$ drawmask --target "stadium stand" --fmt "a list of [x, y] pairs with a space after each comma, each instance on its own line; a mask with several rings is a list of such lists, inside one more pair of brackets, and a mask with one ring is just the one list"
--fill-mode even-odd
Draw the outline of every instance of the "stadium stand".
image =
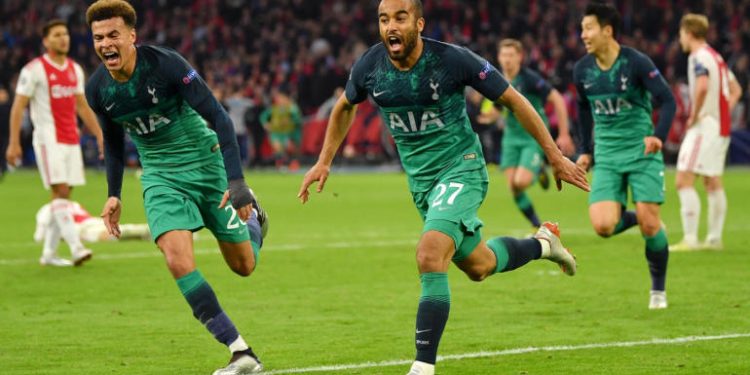
[[[303, 130], [302, 153], [311, 159], [319, 149], [326, 123], [312, 116], [337, 88], [345, 84], [349, 67], [368, 46], [378, 41], [377, 23], [369, 19], [375, 12], [376, 0], [144, 0], [133, 2], [139, 15], [138, 37], [140, 41], [172, 47], [188, 58], [215, 90], [226, 93], [240, 92], [253, 102], [252, 115], [269, 105], [272, 88], [285, 86], [307, 117]], [[576, 95], [571, 83], [573, 63], [585, 53], [579, 37], [579, 20], [585, 1], [561, 1], [423, 0], [428, 21], [423, 36], [465, 45], [494, 63], [496, 43], [502, 36], [521, 39], [527, 48], [526, 63], [543, 74], [571, 103]], [[747, 122], [750, 117], [750, 29], [750, 0], [727, 1], [669, 0], [615, 1], [623, 16], [622, 43], [648, 53], [682, 101], [686, 102], [686, 55], [681, 52], [677, 39], [681, 11], [704, 12], [712, 22], [707, 41], [724, 56], [740, 82], [745, 94], [733, 117], [733, 138], [729, 161], [747, 163], [750, 159]], [[71, 33], [71, 55], [90, 74], [98, 64], [84, 16], [88, 1], [3, 0], [0, 4], [0, 86], [12, 89], [22, 66], [41, 51], [39, 25], [51, 18], [68, 19]], [[387, 160], [387, 143], [377, 130], [383, 130], [378, 118], [366, 118], [370, 111], [361, 111], [357, 123], [363, 127], [354, 131], [346, 149], [374, 160]], [[248, 162], [258, 164], [270, 150], [263, 140], [253, 139]], [[678, 115], [667, 150], [675, 149], [681, 137], [685, 115]], [[264, 137], [263, 131], [253, 127], [257, 120], [245, 115], [251, 138]]]

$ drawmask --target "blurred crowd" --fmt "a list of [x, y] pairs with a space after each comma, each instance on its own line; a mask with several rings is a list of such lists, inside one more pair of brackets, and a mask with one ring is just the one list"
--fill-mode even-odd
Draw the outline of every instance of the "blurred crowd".
[[[137, 34], [139, 42], [169, 46], [183, 54], [200, 72], [235, 119], [247, 163], [261, 163], [270, 160], [282, 163], [315, 152], [326, 111], [334, 92], [345, 84], [350, 66], [368, 46], [379, 41], [376, 0], [143, 0], [132, 2], [139, 15]], [[467, 46], [494, 63], [498, 39], [509, 37], [520, 39], [527, 50], [526, 63], [539, 71], [572, 103], [576, 95], [571, 82], [573, 65], [585, 52], [579, 38], [581, 14], [588, 0], [423, 0], [426, 24], [423, 36]], [[742, 85], [745, 95], [735, 114], [734, 128], [747, 128], [750, 85], [750, 0], [623, 0], [614, 2], [621, 11], [624, 20], [620, 41], [649, 54], [685, 104], [687, 56], [680, 50], [678, 39], [679, 20], [683, 13], [689, 11], [707, 14], [712, 24], [707, 41], [724, 56]], [[76, 0], [3, 0], [0, 4], [0, 87], [12, 92], [15, 78], [23, 65], [41, 52], [40, 27], [47, 20], [58, 17], [68, 21], [71, 34], [71, 56], [90, 74], [100, 62], [93, 52], [89, 30], [85, 23], [85, 11], [90, 1]], [[371, 138], [348, 142], [344, 153], [389, 155], [387, 141], [375, 148], [371, 143], [388, 139], [366, 129], [361, 133]], [[272, 118], [280, 112], [272, 109], [279, 104], [296, 107], [301, 120], [289, 119], [290, 123], [282, 126]], [[270, 130], [282, 128], [291, 132], [282, 148], [289, 154], [280, 158], [278, 147], [266, 137]]]

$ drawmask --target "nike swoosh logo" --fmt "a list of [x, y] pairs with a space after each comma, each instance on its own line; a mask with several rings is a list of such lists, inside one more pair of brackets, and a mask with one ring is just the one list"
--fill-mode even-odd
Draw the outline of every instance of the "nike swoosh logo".
[[584, 89], [587, 89], [591, 87], [592, 85], [593, 87], [593, 83], [589, 83], [591, 84], [584, 84]]
[[418, 334], [430, 331], [433, 329], [427, 329], [425, 330], [416, 330], [417, 335]]
[[389, 90], [384, 90], [386, 91], [377, 92], [373, 92], [373, 97], [377, 97], [387, 92]]
[[108, 111], [114, 107], [115, 105], [115, 103], [111, 103], [110, 105], [106, 106], [105, 105], [105, 110]]

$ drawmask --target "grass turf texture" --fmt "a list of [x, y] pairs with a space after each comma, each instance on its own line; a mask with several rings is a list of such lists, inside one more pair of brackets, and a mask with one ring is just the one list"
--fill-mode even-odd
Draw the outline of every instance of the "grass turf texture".
[[[312, 193], [312, 201], [302, 207], [295, 197], [302, 175], [248, 174], [248, 179], [271, 216], [271, 229], [256, 272], [249, 278], [239, 278], [227, 268], [210, 233], [203, 231], [196, 243], [196, 261], [230, 317], [270, 371], [282, 374], [285, 369], [411, 359], [414, 352], [414, 322], [420, 286], [413, 254], [422, 227], [409, 195], [403, 174], [334, 174], [322, 194]], [[452, 297], [451, 315], [438, 353], [445, 355], [532, 347], [604, 343], [750, 332], [750, 224], [746, 221], [750, 210], [750, 170], [736, 168], [724, 176], [729, 203], [724, 252], [672, 253], [667, 282], [670, 309], [655, 312], [647, 310], [649, 281], [642, 239], [636, 228], [606, 241], [595, 236], [588, 221], [586, 194], [566, 185], [562, 193], [531, 188], [530, 195], [542, 220], [559, 220], [564, 242], [578, 256], [579, 270], [574, 278], [563, 276], [551, 262], [539, 261], [511, 273], [494, 276], [482, 283], [473, 283], [453, 266], [450, 273]], [[32, 242], [35, 210], [48, 198], [35, 171], [23, 171], [8, 175], [0, 185], [0, 334], [0, 373], [11, 374], [207, 374], [226, 363], [228, 352], [194, 319], [155, 246], [145, 241], [90, 244], [95, 253], [93, 260], [79, 269], [39, 267], [40, 246]], [[438, 362], [438, 374], [750, 374], [750, 337], [711, 341], [526, 353]], [[486, 237], [500, 235], [527, 236], [531, 230], [513, 204], [500, 172], [492, 170], [490, 192], [480, 212]], [[75, 189], [73, 196], [96, 216], [105, 200], [106, 184], [102, 173], [89, 171], [88, 185]], [[129, 172], [124, 180], [122, 222], [145, 222], [139, 181]], [[673, 187], [674, 174], [667, 174], [667, 201], [662, 210], [671, 244], [681, 238], [678, 200]], [[322, 372], [336, 374], [405, 374], [408, 364]], [[67, 246], [62, 244], [59, 254], [69, 258]]]

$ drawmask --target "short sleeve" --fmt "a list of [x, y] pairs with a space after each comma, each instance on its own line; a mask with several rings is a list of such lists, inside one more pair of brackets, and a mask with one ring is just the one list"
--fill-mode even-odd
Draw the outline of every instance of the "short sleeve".
[[74, 92], [77, 94], [84, 94], [85, 90], [85, 78], [84, 73], [80, 65], [76, 64], [75, 63], [74, 68], [77, 79], [76, 91]]
[[456, 72], [461, 83], [472, 87], [490, 100], [495, 101], [502, 95], [509, 86], [507, 81], [494, 66], [484, 59], [473, 52], [463, 47], [454, 47], [449, 50], [450, 54], [448, 58], [449, 69]]
[[696, 77], [705, 75], [709, 75], [708, 67], [711, 62], [706, 55], [701, 53], [697, 53], [694, 57], [690, 57], [693, 59], [693, 64], [694, 68], [693, 69]]
[[365, 85], [365, 80], [368, 69], [365, 68], [369, 63], [370, 55], [369, 50], [354, 64], [350, 72], [349, 78], [345, 87], [345, 93], [347, 101], [351, 104], [356, 104], [360, 103], [366, 99], [368, 94]]
[[16, 90], [16, 94], [22, 95], [27, 97], [31, 97], [34, 95], [36, 83], [33, 72], [31, 64], [27, 64], [21, 71], [17, 83]]

